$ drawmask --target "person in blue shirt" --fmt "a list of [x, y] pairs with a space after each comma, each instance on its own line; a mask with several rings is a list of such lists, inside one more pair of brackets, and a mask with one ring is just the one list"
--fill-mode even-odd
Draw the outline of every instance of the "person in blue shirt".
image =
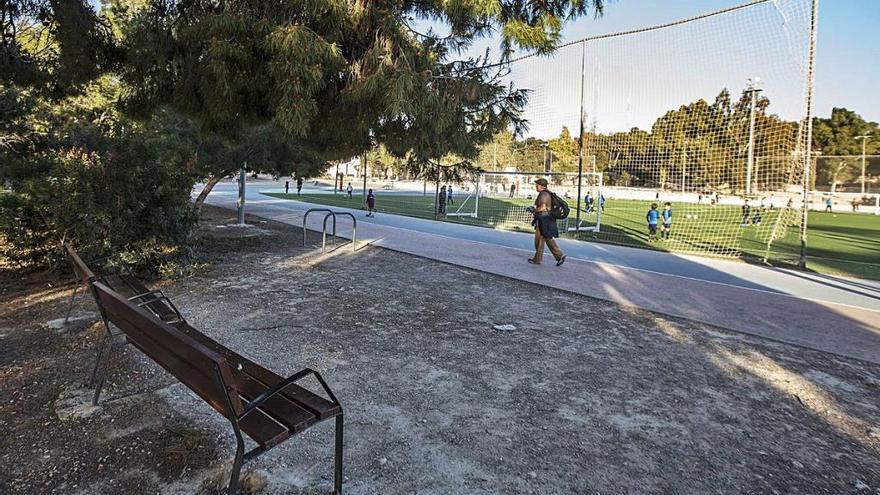
[[451, 184], [447, 186], [447, 203], [451, 205], [454, 203], [453, 198], [453, 189]]
[[827, 197], [825, 204], [826, 204], [826, 208], [825, 210], [827, 213], [831, 213], [832, 211], [833, 202], [831, 197], [829, 197], [828, 199]]
[[586, 212], [588, 213], [592, 211], [593, 207], [593, 199], [589, 191], [586, 195], [585, 198], [585, 202]]
[[599, 207], [602, 212], [604, 212], [605, 208], [605, 198], [603, 194], [600, 194], [599, 201]]
[[648, 225], [648, 229], [649, 233], [648, 238], [651, 243], [657, 240], [657, 229], [660, 213], [657, 209], [657, 203], [652, 203], [650, 208], [647, 213], [646, 218]]
[[662, 223], [662, 235], [664, 240], [668, 240], [671, 232], [673, 217], [672, 210], [672, 206], [670, 202], [665, 202], [664, 209], [661, 213]]

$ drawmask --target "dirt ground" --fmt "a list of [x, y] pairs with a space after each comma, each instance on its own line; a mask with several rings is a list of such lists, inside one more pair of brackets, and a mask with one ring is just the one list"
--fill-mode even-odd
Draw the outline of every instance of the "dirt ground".
[[[377, 248], [337, 249], [323, 255], [312, 245], [302, 249], [299, 229], [253, 218], [251, 228], [226, 227], [234, 213], [206, 207], [199, 253], [201, 267], [187, 279], [159, 284], [193, 325], [224, 344], [285, 376], [308, 366], [322, 372], [346, 410], [345, 489], [348, 494], [547, 493], [849, 493], [880, 494], [880, 366], [756, 338]], [[83, 318], [61, 332], [44, 324], [63, 316], [72, 283], [53, 277], [0, 272], [0, 493], [209, 493], [235, 449], [228, 422], [131, 347], [119, 352], [100, 406], [90, 409], [87, 382], [101, 330], [90, 298], [79, 297], [73, 315]], [[257, 491], [268, 494], [324, 494], [331, 491], [333, 426], [329, 421], [311, 429], [245, 466]]]

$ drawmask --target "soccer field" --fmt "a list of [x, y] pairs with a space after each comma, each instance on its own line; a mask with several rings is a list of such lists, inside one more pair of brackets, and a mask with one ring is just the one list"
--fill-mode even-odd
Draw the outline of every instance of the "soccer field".
[[[671, 239], [654, 242], [648, 240], [645, 217], [651, 201], [607, 199], [605, 210], [602, 214], [600, 232], [585, 231], [571, 236], [582, 239], [666, 251], [724, 256], [735, 256], [752, 261], [760, 261], [766, 257], [772, 262], [783, 264], [796, 262], [799, 251], [798, 229], [790, 228], [775, 241], [770, 252], [766, 252], [766, 240], [773, 234], [779, 209], [761, 211], [761, 225], [754, 225], [754, 208], [747, 226], [742, 226], [742, 210], [738, 205], [709, 206], [689, 203], [673, 204], [674, 220]], [[863, 214], [811, 212], [809, 218], [808, 243], [808, 267], [818, 272], [876, 279], [880, 279], [880, 216]], [[534, 201], [526, 198], [482, 197], [479, 204], [479, 217], [451, 216], [444, 219], [453, 222], [508, 230], [531, 231], [530, 216], [524, 208]], [[378, 212], [434, 219], [433, 195], [407, 194], [383, 194], [379, 192], [376, 205]], [[343, 194], [304, 194], [300, 196], [273, 193], [269, 196], [345, 208], [362, 208], [361, 196], [356, 195], [350, 200]], [[582, 226], [594, 227], [598, 216], [595, 212], [582, 212]], [[568, 200], [572, 210], [567, 227], [575, 227], [575, 200]], [[465, 199], [464, 195], [447, 208], [454, 213]], [[460, 211], [474, 211], [471, 197]]]

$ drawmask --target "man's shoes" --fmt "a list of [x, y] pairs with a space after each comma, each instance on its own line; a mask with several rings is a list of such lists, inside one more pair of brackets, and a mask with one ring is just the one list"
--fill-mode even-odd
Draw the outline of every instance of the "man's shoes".
[[529, 258], [528, 261], [531, 264], [537, 264], [535, 265], [541, 264], [540, 262], [536, 262], [533, 258]]
[[568, 256], [564, 255], [556, 262], [556, 266], [561, 266], [565, 261], [567, 257]]

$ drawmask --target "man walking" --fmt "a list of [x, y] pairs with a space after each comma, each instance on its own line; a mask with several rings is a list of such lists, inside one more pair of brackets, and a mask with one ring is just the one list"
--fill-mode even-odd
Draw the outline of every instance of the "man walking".
[[544, 252], [545, 243], [555, 258], [557, 266], [561, 266], [567, 259], [554, 239], [559, 236], [556, 220], [551, 214], [553, 203], [553, 195], [548, 189], [548, 180], [541, 178], [535, 181], [535, 188], [538, 193], [534, 207], [530, 207], [534, 217], [532, 224], [535, 228], [535, 255], [527, 261], [533, 264], [541, 264]]
[[450, 183], [447, 187], [447, 201], [449, 205], [450, 205], [454, 204], [453, 197], [453, 189], [451, 184]]
[[297, 193], [298, 197], [300, 195], [303, 184], [303, 178], [298, 176], [296, 181]]

